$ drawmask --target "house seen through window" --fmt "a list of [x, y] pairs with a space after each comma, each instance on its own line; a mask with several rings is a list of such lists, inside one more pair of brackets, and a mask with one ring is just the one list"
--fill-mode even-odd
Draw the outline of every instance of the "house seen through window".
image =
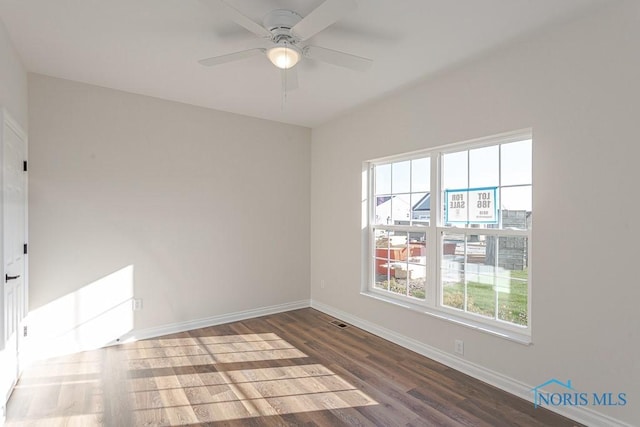
[[532, 138], [530, 132], [490, 138], [471, 143], [446, 147], [391, 160], [381, 160], [369, 163], [369, 212], [370, 260], [367, 292], [450, 317], [454, 320], [474, 325], [483, 324], [501, 330], [510, 330], [518, 334], [529, 335], [530, 291], [530, 251], [532, 215]]

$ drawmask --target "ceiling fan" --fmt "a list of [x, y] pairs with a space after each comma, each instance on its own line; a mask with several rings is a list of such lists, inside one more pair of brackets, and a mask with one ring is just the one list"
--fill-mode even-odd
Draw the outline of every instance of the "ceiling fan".
[[224, 0], [200, 0], [267, 42], [266, 47], [259, 47], [204, 59], [197, 62], [205, 66], [214, 66], [263, 54], [277, 67], [282, 70], [283, 78], [283, 89], [290, 90], [297, 88], [298, 84], [296, 66], [302, 58], [308, 58], [359, 71], [365, 71], [370, 68], [373, 60], [347, 53], [303, 43], [357, 8], [356, 0], [326, 0], [304, 18], [292, 10], [280, 9], [272, 10], [263, 19], [262, 25], [249, 18]]

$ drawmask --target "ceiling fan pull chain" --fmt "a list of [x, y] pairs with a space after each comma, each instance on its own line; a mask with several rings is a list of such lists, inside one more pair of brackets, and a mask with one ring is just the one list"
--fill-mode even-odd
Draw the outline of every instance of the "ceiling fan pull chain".
[[281, 111], [285, 112], [284, 111], [285, 106], [287, 97], [287, 77], [288, 71], [289, 70], [285, 69], [282, 72], [282, 83], [281, 87], [282, 87], [281, 107]]

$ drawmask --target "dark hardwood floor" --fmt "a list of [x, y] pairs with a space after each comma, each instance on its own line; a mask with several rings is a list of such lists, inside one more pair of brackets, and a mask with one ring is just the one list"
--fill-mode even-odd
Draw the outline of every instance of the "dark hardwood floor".
[[8, 404], [7, 426], [45, 426], [49, 425], [82, 426], [100, 425], [124, 427], [129, 426], [221, 425], [234, 426], [370, 426], [576, 426], [574, 422], [530, 403], [352, 326], [341, 328], [330, 323], [334, 318], [312, 309], [294, 311], [177, 334], [43, 361], [25, 371]]

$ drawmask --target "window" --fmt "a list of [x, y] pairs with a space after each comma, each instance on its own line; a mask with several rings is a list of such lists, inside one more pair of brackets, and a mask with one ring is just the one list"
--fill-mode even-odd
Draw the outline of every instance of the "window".
[[373, 221], [372, 229], [375, 242], [374, 261], [374, 289], [383, 290], [397, 296], [425, 299], [427, 272], [427, 227], [430, 222], [430, 160], [427, 156], [422, 158], [378, 165], [373, 167], [375, 187], [373, 202]]
[[530, 132], [520, 132], [437, 149], [408, 156], [369, 162], [368, 177], [369, 207], [369, 273], [366, 290], [369, 294], [459, 322], [528, 342], [530, 318], [530, 254], [532, 211], [532, 141]]

